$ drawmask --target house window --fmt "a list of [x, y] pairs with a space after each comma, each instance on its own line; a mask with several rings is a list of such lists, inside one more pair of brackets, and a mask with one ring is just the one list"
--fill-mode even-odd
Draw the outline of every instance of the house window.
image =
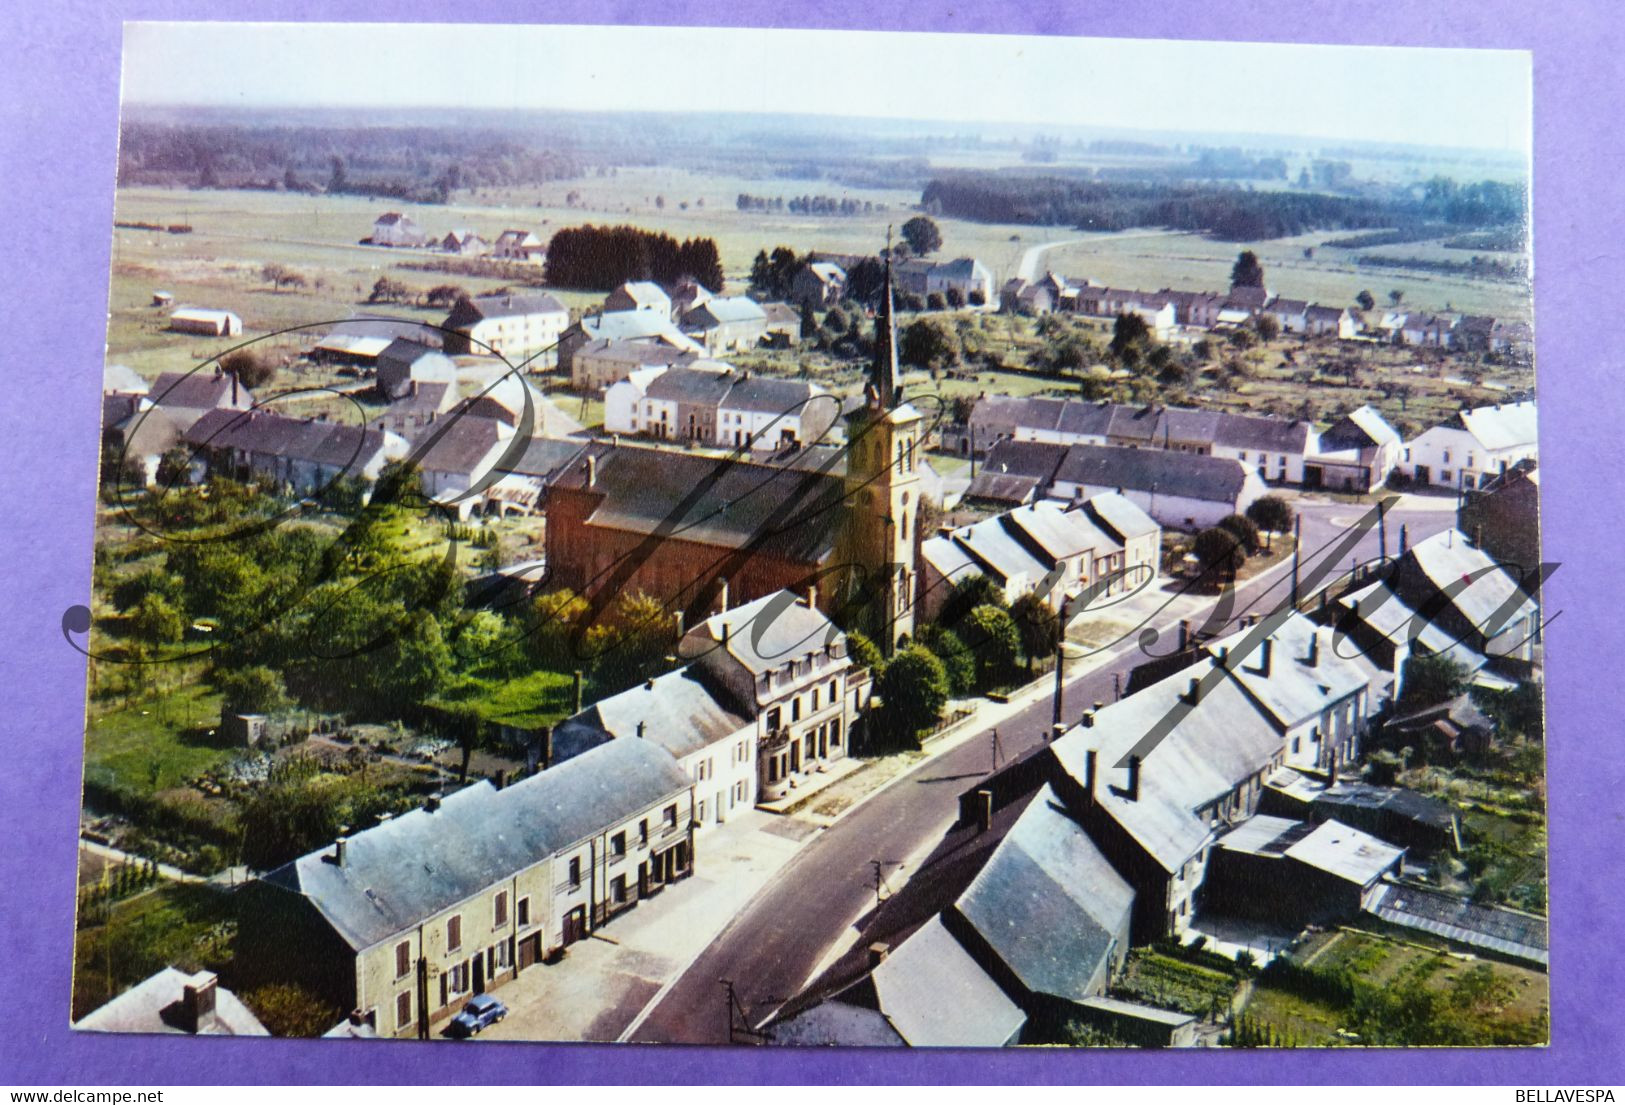
[[791, 706], [791, 722], [800, 721], [802, 714], [800, 696], [796, 696], [792, 701]]
[[769, 732], [779, 729], [781, 724], [781, 713], [779, 708], [776, 707], [771, 709], [767, 712], [766, 727]]
[[839, 697], [838, 690], [838, 681], [832, 679], [828, 686], [828, 699], [831, 704], [835, 703]]
[[705, 801], [701, 800], [697, 805], [697, 820], [703, 823], [706, 817], [707, 806]]
[[521, 927], [530, 925], [530, 898], [527, 896], [519, 899], [516, 904], [516, 924]]
[[648, 823], [647, 818], [639, 822], [638, 830], [639, 844], [646, 846], [649, 840]]
[[410, 991], [403, 991], [397, 995], [396, 1004], [396, 1027], [397, 1031], [403, 1030], [413, 1024], [412, 1009], [412, 996]]
[[676, 828], [677, 818], [678, 808], [676, 804], [672, 804], [665, 808], [663, 812], [663, 822], [666, 829]]
[[508, 918], [508, 895], [506, 891], [500, 891], [495, 894], [494, 905], [494, 926], [499, 927], [506, 926]]
[[841, 718], [836, 718], [831, 721], [829, 730], [831, 747], [839, 747], [841, 736]]
[[511, 965], [510, 946], [508, 941], [502, 939], [492, 948], [494, 965], [497, 970], [505, 970]]
[[811, 690], [809, 710], [815, 712], [819, 709], [819, 688], [815, 687]]
[[581, 883], [581, 861], [579, 857], [570, 858], [568, 869], [568, 878], [571, 888], [578, 888]]
[[469, 988], [469, 962], [466, 960], [450, 968], [447, 974], [451, 995], [455, 996], [466, 992]]
[[456, 951], [461, 947], [461, 919], [458, 915], [450, 918], [447, 923], [447, 950]]
[[395, 950], [396, 978], [402, 978], [409, 974], [411, 969], [410, 941], [403, 941], [398, 943]]
[[626, 876], [616, 876], [611, 882], [611, 897], [613, 902], [617, 904], [623, 904], [628, 900]]
[[625, 857], [627, 850], [627, 843], [625, 831], [613, 835], [610, 842], [611, 846], [610, 850], [612, 858], [618, 859]]
[[1440, 476], [1441, 482], [1447, 483], [1451, 481], [1452, 477], [1451, 471], [1448, 469], [1440, 469]]

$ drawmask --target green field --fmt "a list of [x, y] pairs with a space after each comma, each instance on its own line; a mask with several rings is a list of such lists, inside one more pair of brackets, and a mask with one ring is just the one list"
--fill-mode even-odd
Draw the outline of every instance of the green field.
[[77, 1019], [165, 967], [173, 966], [187, 972], [199, 970], [229, 971], [232, 941], [236, 924], [232, 901], [226, 891], [197, 884], [166, 884], [114, 906], [106, 923], [80, 929], [75, 945], [72, 1005], [72, 1018]]

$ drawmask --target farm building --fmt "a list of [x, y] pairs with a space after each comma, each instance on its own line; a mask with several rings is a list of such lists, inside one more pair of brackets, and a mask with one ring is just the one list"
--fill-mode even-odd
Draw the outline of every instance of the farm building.
[[199, 308], [184, 307], [172, 312], [169, 321], [169, 329], [176, 332], [212, 336], [239, 336], [242, 332], [242, 322], [239, 316], [229, 311]]

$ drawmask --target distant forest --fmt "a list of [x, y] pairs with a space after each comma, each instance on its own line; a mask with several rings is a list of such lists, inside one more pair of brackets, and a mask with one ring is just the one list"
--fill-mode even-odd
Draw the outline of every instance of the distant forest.
[[723, 287], [723, 274], [717, 245], [712, 238], [695, 238], [680, 243], [670, 236], [629, 226], [597, 227], [590, 225], [556, 231], [549, 243], [545, 272], [548, 285], [582, 289], [610, 289], [626, 281], [651, 280], [670, 286], [688, 277], [715, 292]]
[[966, 173], [934, 178], [922, 192], [922, 207], [931, 212], [979, 221], [1077, 227], [1084, 230], [1109, 231], [1154, 227], [1200, 232], [1225, 241], [1260, 241], [1324, 229], [1353, 230], [1441, 223], [1456, 231], [1522, 224], [1526, 208], [1525, 192], [1518, 186], [1490, 181], [1463, 185], [1441, 176], [1417, 190], [1398, 190], [1383, 196], [1349, 196], [1299, 191], [1257, 191], [1230, 186], [1105, 181], [996, 173]]
[[388, 197], [416, 202], [443, 203], [458, 189], [531, 185], [583, 176], [587, 167], [572, 152], [538, 148], [497, 131], [434, 126], [352, 127], [197, 125], [127, 122], [122, 126], [119, 155], [119, 184], [132, 184], [288, 190]]

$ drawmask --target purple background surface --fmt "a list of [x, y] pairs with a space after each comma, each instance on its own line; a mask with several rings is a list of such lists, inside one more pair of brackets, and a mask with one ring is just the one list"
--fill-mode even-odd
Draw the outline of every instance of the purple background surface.
[[[1392, 6], [1342, 0], [1162, 0], [1154, 5], [967, 0], [958, 6], [880, 6], [861, 0], [807, 6], [747, 0], [535, 4], [390, 0], [355, 6], [315, 0], [73, 0], [52, 6], [6, 5], [0, 19], [9, 48], [0, 75], [0, 210], [9, 248], [0, 279], [11, 320], [0, 350], [0, 481], [4, 496], [0, 728], [9, 745], [0, 780], [0, 918], [8, 999], [0, 1010], [0, 1082], [18, 1085], [630, 1081], [802, 1082], [1439, 1083], [1561, 1084], [1624, 1081], [1619, 923], [1625, 784], [1615, 612], [1625, 331], [1616, 314], [1625, 275], [1616, 235], [1625, 220], [1616, 178], [1617, 106], [1625, 100], [1623, 22], [1607, 0], [1529, 4], [1511, 0], [1448, 0]], [[319, 20], [716, 24], [1533, 49], [1535, 78], [1535, 246], [1546, 558], [1563, 563], [1547, 587], [1548, 634], [1552, 892], [1552, 1047], [1532, 1051], [1288, 1052], [830, 1052], [525, 1045], [481, 1046], [477, 1062], [455, 1061], [444, 1045], [93, 1036], [68, 1029], [76, 824], [82, 747], [84, 660], [61, 636], [61, 612], [88, 599], [119, 93], [120, 19]]]

